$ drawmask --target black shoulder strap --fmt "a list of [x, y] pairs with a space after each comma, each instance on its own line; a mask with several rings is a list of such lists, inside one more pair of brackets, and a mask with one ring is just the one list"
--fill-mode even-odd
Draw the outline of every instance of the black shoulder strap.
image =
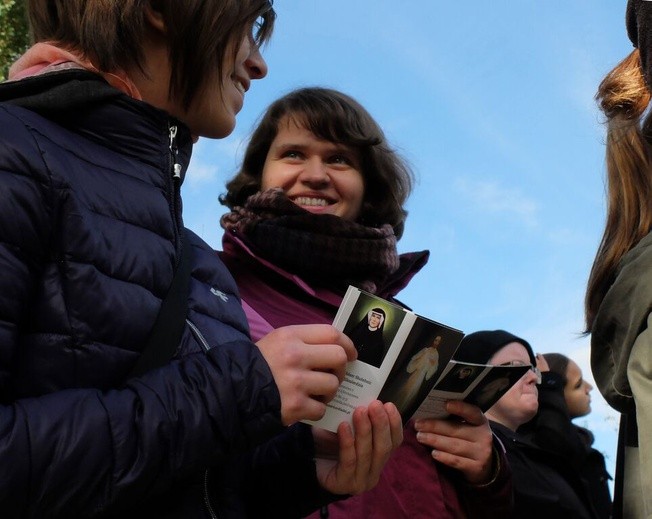
[[154, 368], [162, 366], [172, 358], [179, 345], [187, 314], [191, 269], [191, 247], [184, 228], [181, 237], [181, 257], [168, 292], [162, 303], [155, 323], [140, 357], [130, 374], [129, 378], [138, 376]]

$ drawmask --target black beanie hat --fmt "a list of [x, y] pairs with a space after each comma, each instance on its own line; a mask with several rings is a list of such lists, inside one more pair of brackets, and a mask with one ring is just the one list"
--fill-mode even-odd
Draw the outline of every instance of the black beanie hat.
[[639, 49], [642, 69], [648, 86], [652, 85], [652, 65], [649, 52], [652, 41], [652, 3], [648, 0], [629, 0], [626, 12], [626, 24], [628, 36], [635, 47]]
[[527, 350], [532, 365], [536, 365], [536, 359], [530, 344], [526, 341], [504, 330], [496, 330], [492, 331], [480, 331], [469, 334], [464, 337], [454, 355], [454, 360], [465, 362], [480, 364], [487, 364], [491, 357], [506, 345], [515, 342], [522, 344]]

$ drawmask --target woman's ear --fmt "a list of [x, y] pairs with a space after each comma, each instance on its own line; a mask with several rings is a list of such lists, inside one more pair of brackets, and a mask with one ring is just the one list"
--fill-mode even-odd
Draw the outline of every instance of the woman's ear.
[[154, 30], [164, 35], [167, 35], [167, 26], [162, 12], [160, 8], [160, 2], [157, 0], [150, 0], [146, 2], [145, 11], [145, 22]]

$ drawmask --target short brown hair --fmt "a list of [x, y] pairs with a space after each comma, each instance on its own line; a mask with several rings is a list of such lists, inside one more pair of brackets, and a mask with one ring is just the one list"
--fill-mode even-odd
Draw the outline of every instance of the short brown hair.
[[28, 0], [28, 10], [33, 38], [36, 42], [53, 41], [90, 59], [99, 70], [108, 72], [129, 66], [143, 67], [142, 47], [145, 30], [145, 11], [148, 1], [152, 2], [161, 13], [168, 29], [172, 75], [169, 95], [179, 97], [187, 108], [196, 94], [202, 89], [206, 80], [222, 67], [227, 52], [238, 51], [230, 48], [230, 42], [241, 40], [260, 17], [254, 36], [255, 43], [259, 45], [268, 40], [272, 32], [275, 16], [271, 0], [127, 0], [108, 2], [104, 0]]
[[401, 237], [407, 212], [403, 206], [412, 189], [413, 175], [409, 165], [390, 147], [382, 130], [370, 114], [354, 98], [335, 90], [316, 87], [309, 87], [292, 91], [271, 104], [265, 112], [253, 133], [246, 149], [241, 170], [226, 184], [227, 192], [220, 196], [220, 202], [230, 208], [243, 205], [248, 197], [260, 190], [264, 164], [271, 144], [277, 134], [280, 122], [286, 118], [291, 118], [320, 138], [332, 142], [349, 146], [357, 150], [360, 155], [365, 191], [359, 222], [369, 226], [392, 225], [397, 238]]

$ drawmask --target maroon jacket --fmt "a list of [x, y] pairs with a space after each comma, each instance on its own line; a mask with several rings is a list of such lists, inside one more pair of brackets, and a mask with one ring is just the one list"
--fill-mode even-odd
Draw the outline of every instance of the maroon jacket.
[[[466, 484], [459, 473], [433, 461], [428, 448], [418, 443], [412, 423], [408, 421], [404, 433], [405, 441], [393, 454], [385, 466], [378, 485], [372, 490], [329, 505], [329, 519], [372, 517], [379, 519], [448, 519], [467, 518], [499, 519], [511, 517], [512, 498], [511, 487], [511, 474], [501, 445], [497, 441], [500, 463], [499, 472], [491, 483], [482, 487], [474, 487]], [[236, 233], [225, 233], [223, 239], [223, 251], [218, 254], [236, 279], [254, 342], [276, 327], [295, 324], [331, 323], [335, 315], [343, 296], [325, 288], [310, 285], [300, 278], [259, 257], [247, 246], [246, 239]], [[376, 294], [390, 301], [427, 262], [428, 252], [401, 254], [401, 268]], [[309, 519], [317, 519], [321, 516], [317, 511]]]

